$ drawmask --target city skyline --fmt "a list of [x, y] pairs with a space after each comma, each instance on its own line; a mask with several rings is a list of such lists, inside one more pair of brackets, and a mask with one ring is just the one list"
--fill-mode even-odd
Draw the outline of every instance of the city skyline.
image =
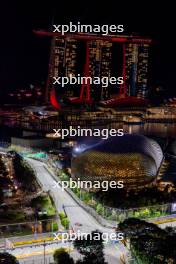
[[0, 10], [1, 25], [0, 60], [0, 264], [44, 264], [59, 263], [76, 264], [80, 263], [105, 264], [139, 263], [143, 264], [164, 263], [176, 263], [176, 120], [175, 61], [174, 24], [175, 9], [168, 3], [159, 3], [156, 7], [149, 3], [118, 1], [101, 2], [97, 1], [78, 2], [42, 1], [7, 1]]
[[[0, 77], [1, 93], [5, 90], [12, 90], [29, 86], [32, 82], [33, 84], [46, 82], [48, 69], [49, 51], [50, 44], [48, 40], [39, 39], [33, 34], [33, 30], [38, 29], [47, 29], [52, 25], [53, 17], [55, 22], [63, 23], [66, 21], [80, 21], [86, 23], [94, 23], [103, 24], [117, 23], [124, 24], [125, 32], [131, 34], [135, 32], [144, 36], [149, 36], [153, 38], [152, 55], [152, 60], [150, 74], [150, 80], [149, 85], [153, 87], [162, 86], [170, 96], [174, 96], [176, 93], [173, 88], [174, 82], [174, 71], [175, 61], [172, 55], [174, 50], [172, 40], [173, 22], [173, 18], [172, 14], [167, 21], [160, 20], [167, 11], [171, 12], [171, 7], [160, 6], [159, 12], [150, 4], [144, 9], [137, 10], [135, 5], [132, 5], [131, 12], [127, 15], [125, 12], [125, 5], [119, 3], [119, 12], [115, 11], [112, 4], [107, 6], [101, 5], [101, 11], [98, 4], [91, 8], [91, 4], [87, 5], [83, 10], [83, 5], [69, 4], [68, 8], [66, 4], [61, 4], [57, 5], [53, 4], [43, 3], [40, 5], [29, 4], [27, 9], [22, 3], [22, 6], [11, 4], [14, 8], [9, 8], [6, 6], [1, 18], [6, 25], [2, 28], [2, 33], [4, 37], [1, 50], [6, 50], [6, 52], [2, 52], [1, 61], [1, 73]], [[6, 13], [9, 13], [8, 19], [4, 19]], [[138, 18], [135, 23], [133, 17]], [[64, 14], [60, 11], [64, 9]], [[108, 16], [110, 12], [112, 15]], [[10, 74], [11, 78], [8, 77]]]

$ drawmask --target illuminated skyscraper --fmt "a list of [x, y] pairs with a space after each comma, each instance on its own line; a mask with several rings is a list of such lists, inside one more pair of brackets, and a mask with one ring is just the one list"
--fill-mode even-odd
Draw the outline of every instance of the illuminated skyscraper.
[[[102, 45], [101, 68], [101, 77], [106, 77], [110, 78], [111, 77], [112, 67], [112, 43], [105, 41]], [[109, 87], [102, 87], [101, 92], [101, 100], [103, 100], [109, 98], [110, 94], [109, 91], [111, 90], [107, 88]]]
[[148, 97], [148, 83], [147, 85], [148, 79], [148, 67], [149, 49], [149, 45], [147, 44], [143, 44], [138, 47], [139, 52], [138, 61], [137, 81], [138, 88], [137, 93], [137, 97], [141, 98], [145, 98]]
[[[65, 41], [65, 72], [65, 76], [69, 77], [70, 75], [75, 76], [77, 73], [76, 62], [77, 64], [77, 40], [71, 39], [69, 39]], [[64, 94], [66, 95], [64, 96], [70, 97], [74, 96], [74, 88], [70, 85], [68, 85], [64, 88], [66, 89]]]
[[58, 86], [53, 84], [53, 77], [55, 77], [64, 76], [64, 72], [65, 50], [65, 40], [61, 38], [55, 37], [52, 40], [51, 45], [51, 49], [49, 65], [49, 70], [47, 82], [47, 88], [45, 94], [45, 101], [48, 102], [50, 97], [50, 93], [53, 88], [57, 88], [54, 86]]
[[130, 44], [126, 44], [126, 79], [127, 95], [130, 96], [135, 96], [136, 94], [136, 77], [137, 73], [138, 55], [138, 48], [136, 44], [128, 43]]
[[[69, 77], [71, 75], [75, 76], [76, 74], [76, 70], [77, 50], [77, 40], [71, 39], [64, 39], [56, 37], [55, 36], [52, 40], [51, 52], [50, 59], [50, 66], [53, 65], [51, 66], [53, 67], [49, 67], [48, 86], [48, 90], [46, 92], [46, 101], [49, 97], [50, 91], [53, 88], [58, 88], [58, 84], [54, 85], [53, 84], [53, 77], [60, 77], [65, 76]], [[61, 92], [65, 96], [73, 96], [73, 87], [66, 85], [63, 90], [60, 86], [59, 88]]]
[[[148, 89], [147, 79], [149, 50], [152, 40], [148, 38], [142, 38], [138, 36], [118, 35], [110, 35], [104, 36], [86, 33], [87, 34], [67, 34], [63, 35], [59, 33], [43, 31], [35, 31], [36, 35], [52, 37], [51, 54], [50, 58], [48, 79], [46, 87], [46, 103], [50, 99], [52, 104], [55, 108], [60, 109], [64, 100], [68, 97], [68, 101], [73, 104], [83, 104], [92, 105], [93, 101], [101, 101], [100, 104], [107, 106], [117, 106], [121, 104], [126, 105], [135, 104], [142, 105], [147, 103]], [[104, 87], [100, 84], [96, 84], [84, 83], [80, 85], [65, 85], [65, 88], [61, 87], [57, 84], [53, 86], [53, 77], [62, 77], [77, 76], [78, 73], [85, 77], [100, 77], [118, 77], [122, 76], [124, 81], [121, 85], [115, 84]], [[111, 60], [114, 54], [116, 42], [119, 46], [121, 51], [122, 56], [114, 56], [118, 59]], [[56, 94], [57, 90], [62, 95], [64, 94], [65, 98]], [[116, 62], [118, 63], [117, 68], [113, 69]], [[77, 89], [77, 94], [74, 93]]]
[[127, 95], [130, 96], [135, 96], [139, 98], [147, 98], [148, 94], [147, 81], [148, 60], [149, 52], [148, 53], [149, 45], [147, 44], [141, 44], [127, 43], [126, 46], [126, 87]]
[[[91, 41], [89, 44], [89, 52], [90, 56], [89, 61], [89, 75], [92, 77], [97, 76], [95, 77], [100, 77], [101, 73], [101, 41], [99, 40], [94, 40], [96, 41]], [[93, 84], [92, 86], [91, 84], [91, 97], [95, 99], [97, 101], [100, 96], [101, 92], [100, 85]]]
[[[90, 74], [91, 77], [95, 77], [94, 76], [102, 78], [103, 77], [109, 77], [111, 76], [111, 72], [112, 64], [111, 66], [112, 50], [111, 51], [112, 45], [113, 44], [107, 41], [97, 40], [95, 41], [91, 41], [90, 44], [90, 62], [89, 66]], [[108, 87], [102, 87], [102, 85], [92, 85], [91, 88], [91, 94], [93, 99], [98, 100], [103, 100], [108, 98], [109, 96], [109, 91]]]

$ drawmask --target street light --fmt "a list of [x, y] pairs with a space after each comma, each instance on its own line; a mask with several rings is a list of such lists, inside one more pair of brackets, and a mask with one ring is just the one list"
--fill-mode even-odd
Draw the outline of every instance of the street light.
[[80, 189], [80, 201], [82, 199], [82, 195], [81, 188]]
[[46, 254], [45, 249], [46, 245], [46, 241], [44, 239], [43, 247], [44, 245], [44, 264], [45, 264], [45, 256]]

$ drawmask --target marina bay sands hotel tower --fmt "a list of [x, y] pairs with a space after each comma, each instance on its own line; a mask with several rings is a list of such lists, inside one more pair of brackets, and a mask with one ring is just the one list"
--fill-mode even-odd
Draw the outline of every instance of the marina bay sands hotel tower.
[[[53, 89], [57, 91], [63, 90], [57, 85], [53, 85], [53, 77], [71, 76], [75, 76], [79, 73], [83, 76], [109, 77], [113, 76], [116, 67], [120, 68], [121, 75], [117, 76], [123, 76], [124, 83], [116, 87], [116, 93], [119, 98], [126, 98], [126, 100], [130, 102], [131, 98], [147, 99], [148, 95], [148, 69], [149, 49], [152, 41], [148, 38], [142, 38], [138, 36], [114, 35], [108, 35], [104, 36], [100, 35], [84, 33], [80, 34], [68, 34], [62, 35], [58, 33], [54, 33], [45, 31], [34, 31], [38, 35], [51, 37], [51, 48], [50, 57], [48, 78], [45, 96], [46, 103], [50, 100], [51, 92]], [[90, 100], [97, 101], [110, 100], [112, 96], [110, 87], [102, 87], [101, 84], [98, 85], [92, 84], [87, 86], [83, 85], [79, 87], [68, 86], [63, 92], [65, 97], [71, 98], [72, 97], [78, 96], [80, 102], [84, 100], [83, 96], [87, 96], [86, 103]], [[116, 59], [117, 51], [114, 52], [115, 48], [117, 45], [121, 48], [117, 50], [121, 53]], [[80, 92], [80, 95], [76, 94]]]
[[146, 98], [148, 95], [148, 66], [149, 48], [149, 44], [144, 43], [140, 44], [127, 43], [126, 46], [125, 57], [126, 63], [125, 68], [126, 66], [126, 82], [127, 94], [130, 96], [136, 96], [140, 98]]

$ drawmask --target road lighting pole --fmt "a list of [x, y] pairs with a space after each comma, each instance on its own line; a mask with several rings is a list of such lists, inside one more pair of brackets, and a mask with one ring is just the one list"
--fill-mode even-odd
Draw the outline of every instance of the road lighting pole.
[[82, 192], [80, 187], [80, 201], [82, 198]]
[[44, 264], [46, 264], [45, 261], [46, 260], [45, 257], [46, 253], [45, 250], [46, 244], [45, 243], [46, 243], [44, 239], [44, 244], [43, 243], [44, 249]]

